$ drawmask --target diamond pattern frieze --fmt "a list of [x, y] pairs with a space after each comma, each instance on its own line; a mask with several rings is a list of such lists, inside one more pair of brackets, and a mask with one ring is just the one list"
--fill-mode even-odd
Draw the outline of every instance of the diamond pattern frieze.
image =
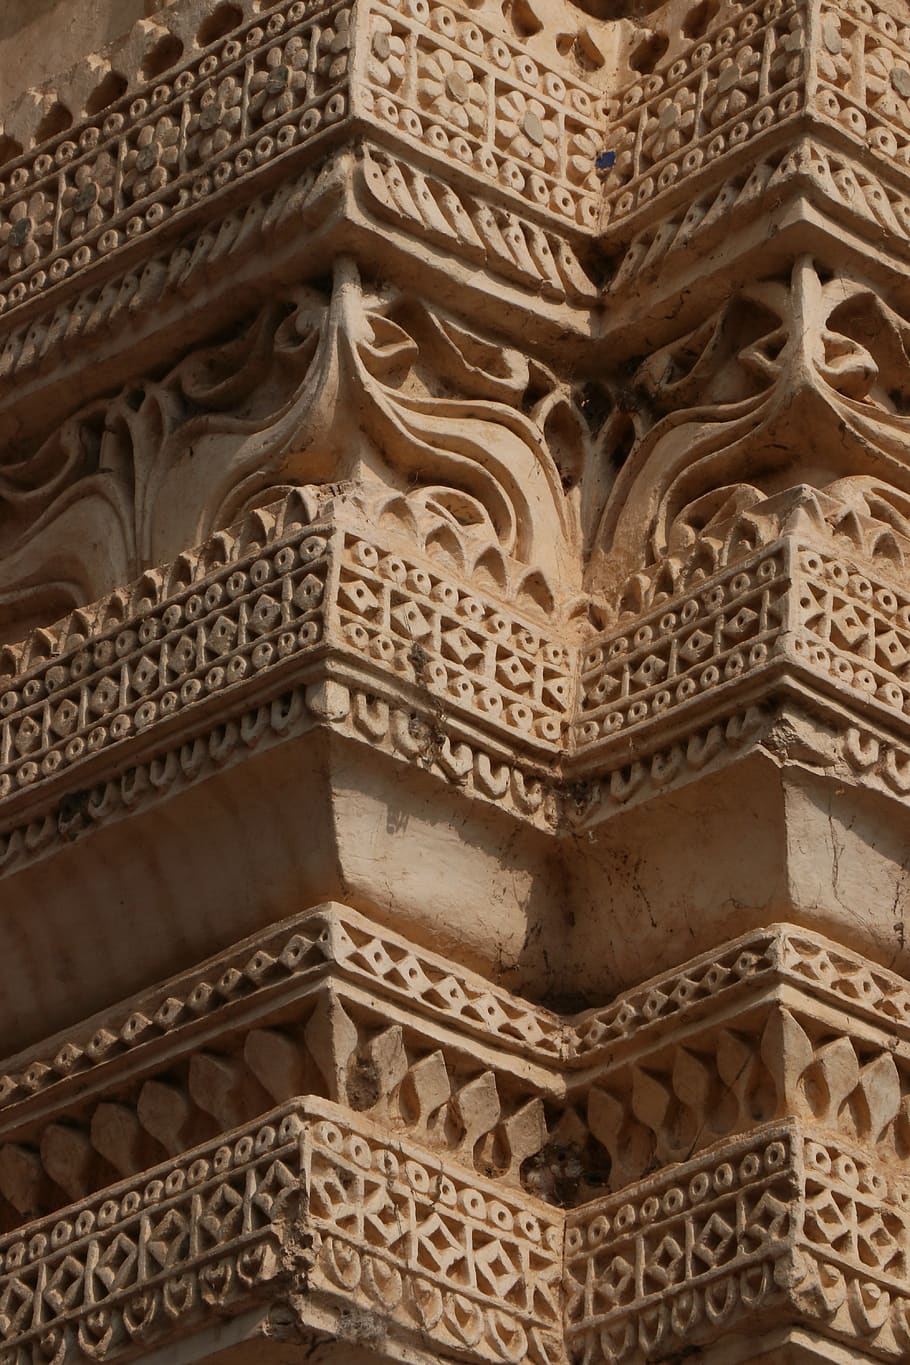
[[[146, 1019], [145, 1037], [118, 1023], [117, 1010], [93, 1024], [118, 1044], [92, 1054], [74, 1034], [45, 1073], [45, 1123], [76, 1138], [64, 1096], [70, 1076], [102, 1080], [90, 1139], [109, 1151], [114, 1109], [104, 1088], [123, 1095], [123, 1068], [141, 1060], [150, 1032], [170, 1051], [205, 1011], [209, 1036], [236, 1035], [239, 1001], [260, 1014], [247, 1055], [263, 1078], [287, 1069], [289, 1038], [260, 1012], [278, 985], [303, 987], [320, 963], [341, 986], [358, 982], [393, 1006], [397, 999], [452, 1030], [438, 1054], [450, 1069], [474, 1047], [502, 1049], [506, 1068], [541, 1062], [594, 1098], [610, 1076], [643, 1121], [649, 1109], [659, 1134], [658, 1153], [636, 1177], [615, 1152], [609, 1192], [567, 1209], [524, 1190], [520, 1181], [478, 1171], [463, 1146], [447, 1150], [443, 1125], [414, 1125], [389, 1132], [398, 1087], [430, 1099], [432, 1083], [426, 1054], [409, 1080], [393, 1075], [372, 1109], [362, 1113], [363, 1062], [350, 1059], [347, 1086], [336, 1100], [295, 1096], [194, 1147], [24, 1224], [0, 1239], [4, 1349], [25, 1362], [51, 1336], [63, 1360], [89, 1354], [116, 1360], [145, 1345], [193, 1336], [214, 1307], [233, 1315], [254, 1303], [338, 1330], [352, 1310], [371, 1315], [394, 1357], [419, 1335], [470, 1359], [498, 1361], [646, 1361], [655, 1351], [718, 1343], [755, 1331], [808, 1329], [876, 1359], [901, 1359], [907, 1346], [910, 1195], [901, 1148], [892, 1145], [902, 1121], [872, 1050], [903, 1065], [908, 1033], [905, 981], [845, 948], [790, 925], [754, 933], [636, 988], [605, 1007], [560, 1020], [335, 905], [247, 944], [248, 958], [226, 955], [162, 987], [159, 1011], [151, 997], [120, 1007]], [[672, 1047], [688, 1061], [681, 1094], [689, 1104], [702, 1092], [710, 1034], [732, 1095], [755, 1086], [746, 1105], [723, 1136], [716, 1121], [703, 1146], [668, 1154], [682, 1131], [673, 1110], [654, 1106], [661, 1068]], [[336, 1001], [305, 1030], [311, 1042], [344, 1056], [353, 998]], [[7, 1141], [0, 1149], [0, 1182], [8, 1199], [30, 1147]], [[787, 1087], [776, 1118], [755, 1101], [769, 1086], [753, 1073], [756, 1062]], [[139, 1121], [161, 1130], [165, 1091], [175, 1086], [174, 1071], [152, 1099], [139, 1102]], [[470, 1126], [483, 1104], [475, 1081], [450, 1110]], [[12, 1072], [4, 1092], [4, 1124], [29, 1102]], [[630, 1064], [650, 1080], [651, 1097], [619, 1069]], [[865, 1096], [848, 1091], [846, 1053], [852, 1048], [856, 1078]], [[40, 1050], [19, 1060], [20, 1076], [36, 1070]], [[372, 1057], [391, 1059], [388, 1043], [372, 1043]], [[536, 1161], [522, 1170], [529, 1184], [541, 1169]], [[42, 1140], [39, 1157], [51, 1166], [53, 1150]], [[201, 1064], [190, 1092], [202, 1100]], [[564, 1119], [550, 1143], [567, 1140]], [[222, 1086], [209, 1059], [210, 1085]]]

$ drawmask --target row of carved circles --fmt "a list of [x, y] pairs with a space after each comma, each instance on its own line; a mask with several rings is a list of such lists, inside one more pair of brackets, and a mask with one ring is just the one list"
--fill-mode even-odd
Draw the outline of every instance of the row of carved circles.
[[174, 99], [186, 95], [209, 82], [220, 71], [261, 50], [263, 57], [267, 56], [267, 44], [287, 27], [299, 24], [311, 15], [323, 20], [334, 16], [337, 7], [307, 3], [303, 0], [294, 0], [286, 15], [274, 13], [266, 25], [253, 27], [241, 38], [228, 38], [216, 52], [211, 52], [192, 66], [182, 71], [169, 82], [159, 82], [144, 93], [131, 98], [122, 109], [114, 109], [99, 121], [90, 123], [59, 142], [53, 151], [37, 152], [29, 161], [14, 168], [0, 185], [0, 199], [44, 178], [56, 168], [64, 167], [78, 157], [97, 150], [102, 143], [114, 139]]
[[620, 686], [633, 692], [645, 691], [660, 683], [666, 674], [677, 675], [693, 667], [707, 654], [720, 654], [725, 647], [742, 646], [750, 639], [767, 630], [765, 603], [758, 599], [753, 607], [743, 601], [731, 619], [722, 615], [702, 622], [687, 632], [682, 632], [653, 642], [647, 635], [642, 646], [626, 651], [609, 649], [609, 664], [583, 676], [583, 705], [586, 709], [591, 702], [600, 704], [609, 699]]
[[892, 678], [884, 680], [870, 667], [852, 662], [835, 648], [829, 648], [823, 644], [797, 639], [793, 639], [792, 646], [795, 653], [804, 657], [815, 668], [829, 673], [839, 682], [878, 700], [898, 711], [910, 712], [910, 687], [900, 685]]
[[[288, 24], [298, 23], [307, 15], [307, 8], [299, 3], [291, 7], [287, 20], [281, 15], [273, 15], [265, 29], [256, 26], [248, 31], [243, 42], [233, 39], [225, 43], [218, 54], [210, 53], [194, 68], [182, 72], [169, 84], [162, 82], [145, 95], [133, 99], [124, 111], [112, 111], [102, 122], [85, 127], [78, 136], [63, 140], [52, 153], [39, 153], [28, 165], [16, 167], [6, 183], [0, 183], [0, 195], [20, 192], [33, 182], [44, 178], [56, 168], [64, 166], [80, 155], [92, 153], [103, 141], [118, 137], [130, 121], [136, 123], [146, 118], [175, 98], [189, 93], [201, 84], [209, 83], [222, 68], [237, 63], [246, 52], [259, 50]], [[467, 51], [481, 50], [500, 69], [513, 69], [517, 78], [534, 87], [541, 83], [552, 98], [566, 101], [584, 120], [592, 117], [595, 110], [591, 94], [580, 87], [567, 88], [561, 77], [551, 72], [542, 72], [526, 54], [512, 52], [496, 37], [486, 42], [475, 24], [455, 29]], [[455, 23], [440, 15], [437, 31], [446, 35]], [[425, 0], [413, 0], [417, 18], [425, 18]], [[319, 18], [332, 21], [345, 11], [323, 10]], [[263, 60], [267, 62], [272, 53], [263, 51]]]
[[[857, 52], [853, 40], [860, 36], [860, 56], [870, 52], [889, 51], [899, 60], [906, 56], [907, 48], [910, 44], [910, 28], [899, 24], [892, 16], [883, 10], [875, 10], [863, 0], [821, 10], [821, 31], [826, 35], [831, 33], [830, 53], [837, 56], [844, 56], [847, 61]], [[842, 27], [845, 14], [860, 20], [869, 28], [856, 27], [852, 24]], [[842, 45], [838, 45], [838, 37], [846, 37]], [[888, 41], [881, 42], [881, 37]]]
[[[401, 1186], [406, 1195], [425, 1199], [443, 1208], [462, 1213], [474, 1221], [487, 1223], [499, 1233], [516, 1234], [525, 1240], [540, 1244], [545, 1232], [538, 1217], [519, 1207], [510, 1207], [499, 1198], [484, 1193], [475, 1186], [464, 1185], [415, 1159], [410, 1159], [388, 1147], [372, 1144], [359, 1134], [347, 1132], [329, 1120], [314, 1124], [313, 1137], [333, 1159], [343, 1158], [364, 1173]], [[330, 1175], [334, 1183], [334, 1170]]]
[[543, 66], [520, 47], [508, 45], [498, 34], [484, 29], [473, 19], [465, 19], [447, 6], [433, 4], [431, 0], [403, 0], [394, 7], [384, 0], [387, 8], [395, 9], [451, 44], [457, 53], [465, 53], [488, 62], [495, 72], [508, 73], [523, 85], [542, 93], [586, 119], [597, 117], [600, 97], [596, 91], [567, 81], [562, 75]]
[[[167, 184], [168, 196], [156, 199], [146, 208], [134, 213], [128, 208], [112, 211], [109, 221], [121, 225], [103, 228], [99, 225], [72, 252], [57, 255], [46, 267], [41, 266], [0, 295], [0, 312], [23, 304], [27, 299], [116, 250], [126, 241], [158, 227], [166, 220], [219, 190], [230, 181], [252, 173], [260, 166], [287, 151], [297, 143], [309, 139], [323, 128], [338, 122], [348, 114], [347, 95], [339, 89], [281, 124], [275, 133], [257, 137], [230, 159], [222, 159], [208, 172], [189, 172]], [[0, 251], [8, 255], [16, 223], [33, 221], [27, 216], [0, 227]]]
[[[737, 120], [729, 130], [703, 137], [700, 145], [688, 147], [683, 155], [676, 154], [661, 169], [658, 175], [647, 175], [629, 188], [620, 187], [613, 192], [608, 208], [613, 221], [626, 216], [650, 201], [654, 196], [667, 190], [680, 179], [694, 174], [727, 152], [741, 147], [752, 137], [758, 135], [779, 122], [799, 112], [803, 97], [799, 90], [791, 90], [775, 101], [765, 104], [753, 118]], [[643, 173], [637, 170], [636, 178]]]
[[[375, 627], [364, 625], [359, 619], [345, 623], [345, 635], [350, 645], [360, 652], [369, 654], [400, 669], [417, 672], [428, 684], [446, 687], [453, 670], [459, 670], [458, 663], [441, 660], [437, 647], [433, 646], [433, 655], [422, 660], [414, 660], [413, 653], [416, 645], [428, 652], [422, 643], [403, 630], [390, 635]], [[479, 686], [482, 679], [495, 680], [507, 692], [523, 696], [531, 695], [538, 700], [540, 691], [549, 690], [556, 706], [564, 713], [568, 700], [568, 678], [565, 673], [546, 666], [541, 667], [532, 659], [527, 667], [523, 666], [514, 651], [497, 648], [496, 656], [480, 664], [474, 677]], [[485, 641], [474, 633], [460, 631], [462, 635], [476, 643], [479, 651], [484, 649]]]
[[878, 31], [905, 50], [910, 44], [910, 28], [902, 25], [886, 10], [869, 3], [868, 0], [841, 0], [837, 7], [830, 6], [822, 10], [823, 17], [827, 14], [846, 14], [854, 17]]
[[555, 667], [568, 666], [570, 656], [564, 646], [546, 640], [529, 625], [504, 615], [499, 607], [476, 597], [442, 578], [393, 554], [388, 556], [367, 541], [357, 541], [349, 548], [353, 563], [400, 589], [425, 599], [437, 609], [443, 608], [466, 621], [492, 639], [510, 642], [517, 651], [533, 657], [541, 654], [546, 663]]
[[[7, 684], [31, 669], [45, 679], [48, 692], [85, 677], [87, 673], [112, 661], [107, 641], [113, 641], [114, 656], [121, 658], [133, 649], [133, 640], [143, 645], [163, 634], [160, 628], [146, 622], [175, 603], [186, 613], [186, 621], [197, 620], [208, 600], [210, 611], [224, 600], [215, 584], [230, 582], [230, 598], [241, 596], [244, 590], [236, 574], [246, 575], [246, 591], [261, 586], [271, 578], [270, 562], [280, 574], [293, 569], [298, 561], [308, 567], [327, 552], [329, 531], [324, 527], [323, 534], [282, 515], [287, 509], [282, 503], [275, 512], [260, 511], [256, 516], [257, 525], [237, 532], [223, 531], [197, 551], [187, 553], [160, 569], [149, 570], [138, 581], [70, 614], [52, 625], [35, 630], [19, 644], [4, 648], [19, 662], [14, 672], [3, 672], [0, 682]], [[75, 672], [51, 675], [50, 669], [72, 666], [78, 654]], [[5, 703], [0, 694], [0, 717], [10, 713], [11, 703]], [[31, 701], [46, 694], [40, 690], [30, 692]], [[288, 544], [277, 543], [287, 537]]]
[[567, 1228], [566, 1254], [589, 1253], [600, 1248], [612, 1238], [628, 1235], [659, 1220], [677, 1217], [719, 1196], [736, 1192], [742, 1186], [778, 1173], [787, 1166], [789, 1157], [788, 1144], [781, 1140], [774, 1140], [759, 1152], [750, 1152], [738, 1159], [723, 1162], [713, 1169], [698, 1172], [685, 1184], [675, 1184], [663, 1192], [657, 1191], [636, 1203], [627, 1202], [614, 1211], [600, 1211], [588, 1221]]
[[553, 183], [542, 173], [493, 150], [489, 145], [467, 137], [460, 133], [452, 134], [438, 122], [424, 118], [387, 96], [362, 91], [360, 97], [365, 107], [385, 123], [398, 127], [434, 150], [494, 180], [538, 205], [549, 209], [572, 221], [589, 228], [596, 226], [599, 212], [599, 202], [563, 184]]
[[345, 635], [349, 644], [358, 651], [392, 666], [409, 677], [419, 674], [421, 683], [437, 691], [443, 692], [491, 719], [511, 726], [524, 733], [534, 733], [543, 739], [554, 742], [562, 735], [563, 719], [550, 713], [540, 714], [540, 708], [521, 702], [509, 702], [490, 680], [474, 678], [454, 666], [447, 666], [439, 660], [430, 661], [418, 669], [414, 662], [410, 646], [397, 645], [390, 636], [373, 635], [357, 622], [346, 626]]
[[99, 1199], [94, 1205], [82, 1210], [74, 1217], [45, 1222], [44, 1229], [37, 1231], [27, 1240], [16, 1241], [0, 1254], [0, 1269], [5, 1272], [15, 1271], [31, 1262], [37, 1261], [77, 1240], [111, 1229], [121, 1222], [136, 1217], [143, 1209], [159, 1205], [209, 1181], [220, 1181], [233, 1170], [267, 1159], [269, 1154], [294, 1142], [301, 1130], [301, 1119], [295, 1114], [288, 1114], [276, 1124], [266, 1123], [253, 1134], [247, 1134], [211, 1153], [173, 1167], [167, 1174], [152, 1179], [143, 1187], [129, 1190], [120, 1196]]
[[[894, 159], [905, 165], [910, 161], [910, 141], [905, 133], [893, 131], [893, 126], [886, 126], [870, 115], [870, 109], [859, 107], [846, 96], [842, 96], [826, 86], [817, 92], [814, 103], [817, 112], [837, 123], [856, 137], [864, 139], [872, 150], [883, 156]], [[908, 123], [910, 123], [910, 108], [908, 108]]]
[[653, 74], [630, 85], [620, 97], [607, 102], [607, 116], [616, 119], [645, 103], [669, 92], [692, 76], [699, 74], [714, 60], [730, 56], [739, 45], [748, 42], [764, 29], [774, 25], [777, 31], [782, 30], [781, 19], [802, 14], [799, 7], [791, 6], [787, 9], [775, 2], [764, 5], [761, 14], [756, 8], [745, 14], [736, 26], [728, 25], [715, 34], [711, 40], [699, 42], [662, 72]]
[[697, 676], [687, 675], [674, 688], [661, 687], [649, 698], [642, 698], [614, 703], [603, 716], [583, 722], [575, 727], [575, 732], [582, 743], [590, 743], [599, 738], [665, 713], [673, 707], [690, 700], [700, 692], [710, 691], [724, 682], [732, 681], [765, 664], [770, 656], [769, 645], [762, 640], [752, 645], [748, 651], [738, 649], [731, 652], [723, 663], [719, 660], [702, 669]]
[[889, 1181], [883, 1173], [864, 1163], [860, 1163], [851, 1155], [817, 1141], [807, 1141], [804, 1149], [807, 1168], [861, 1193], [880, 1199], [886, 1198], [892, 1201], [905, 1211], [910, 1211], [910, 1190], [896, 1182]]
[[325, 565], [317, 563], [327, 550], [327, 540], [320, 536], [308, 536], [300, 542], [279, 547], [272, 556], [258, 559], [246, 567], [226, 565], [218, 578], [196, 590], [186, 590], [180, 597], [157, 606], [141, 619], [119, 624], [120, 629], [93, 642], [79, 638], [70, 657], [50, 658], [35, 675], [0, 696], [0, 718], [11, 716], [23, 705], [32, 705], [75, 683], [80, 683], [119, 661], [127, 661], [138, 650], [190, 625], [201, 626], [216, 611], [229, 607], [235, 610], [249, 597], [252, 603], [258, 600], [266, 586], [274, 582], [276, 586], [301, 566], [324, 575]]
[[780, 573], [780, 562], [774, 559], [767, 559], [753, 572], [740, 572], [722, 583], [713, 585], [698, 597], [691, 597], [679, 607], [664, 613], [657, 620], [643, 623], [631, 634], [616, 637], [602, 644], [593, 645], [585, 654], [582, 661], [582, 676], [603, 666], [605, 662], [616, 662], [627, 657], [632, 652], [649, 648], [658, 640], [672, 638], [681, 629], [699, 623], [706, 624], [705, 617], [732, 603], [739, 608], [739, 599], [763, 587]]
[[854, 599], [865, 606], [877, 608], [898, 626], [910, 629], [910, 599], [892, 588], [869, 579], [866, 575], [851, 568], [841, 561], [829, 558], [814, 550], [808, 550], [800, 553], [800, 567], [823, 585], [831, 584], [847, 597]]
[[[220, 4], [207, 14], [195, 37], [195, 46], [208, 49], [201, 61], [180, 72], [173, 81], [175, 86], [185, 85], [187, 74], [204, 77], [242, 54], [244, 49], [280, 34], [289, 26], [325, 12], [325, 0], [286, 0], [282, 8], [272, 10], [264, 22], [248, 19], [242, 24], [240, 11], [231, 3]], [[143, 96], [127, 97], [125, 92], [135, 79], [172, 69], [184, 56], [184, 42], [173, 32], [151, 28], [147, 35], [149, 42], [139, 69], [127, 76], [111, 65], [86, 102], [85, 117], [99, 119], [98, 124], [89, 124], [78, 137], [79, 143], [95, 144], [104, 128], [122, 126], [123, 112], [132, 113], [138, 105], [160, 102], [165, 85], [148, 82]], [[64, 121], [61, 131], [49, 132], [42, 137], [40, 127], [37, 132], [42, 144], [52, 143], [71, 127], [73, 113], [58, 91], [44, 86], [45, 101], [53, 92], [59, 96], [54, 107]], [[64, 148], [63, 156], [69, 155], [73, 137], [67, 137], [54, 151]], [[20, 148], [9, 156], [7, 160], [22, 159]], [[217, 40], [209, 36], [213, 30], [219, 35]], [[92, 107], [93, 100], [101, 101]]]
[[208, 667], [203, 676], [188, 679], [178, 688], [167, 688], [158, 699], [148, 698], [100, 723], [84, 726], [84, 734], [75, 734], [63, 744], [47, 749], [40, 759], [25, 757], [0, 776], [0, 798], [12, 791], [13, 775], [19, 787], [27, 787], [42, 778], [51, 777], [64, 767], [100, 750], [112, 742], [117, 742], [169, 718], [208, 695], [214, 695], [244, 679], [251, 670], [260, 671], [302, 649], [311, 648], [320, 641], [321, 629], [319, 622], [310, 620], [298, 628], [282, 630], [275, 641], [263, 640], [234, 654], [228, 662]]

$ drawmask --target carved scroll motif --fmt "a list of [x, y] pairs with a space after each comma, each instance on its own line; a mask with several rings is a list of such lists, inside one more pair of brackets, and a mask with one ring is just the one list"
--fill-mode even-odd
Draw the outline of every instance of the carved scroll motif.
[[910, 371], [907, 354], [910, 323], [880, 292], [857, 278], [827, 275], [805, 256], [796, 262], [788, 279], [770, 279], [742, 290], [692, 332], [641, 361], [622, 398], [634, 421], [636, 440], [610, 494], [591, 567], [593, 581], [692, 553], [701, 536], [737, 515], [761, 516], [764, 502], [802, 484], [844, 508], [837, 520], [864, 518], [905, 539], [910, 491]]

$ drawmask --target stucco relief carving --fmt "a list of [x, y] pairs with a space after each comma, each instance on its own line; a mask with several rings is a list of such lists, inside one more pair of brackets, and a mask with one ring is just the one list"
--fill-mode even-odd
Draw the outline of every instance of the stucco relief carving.
[[[892, 1142], [907, 1140], [896, 1074], [907, 1043], [907, 983], [817, 935], [785, 925], [745, 937], [579, 1016], [560, 1018], [523, 1002], [335, 905], [258, 938], [96, 1021], [93, 1038], [59, 1038], [52, 1064], [24, 1054], [4, 1091], [4, 1127], [22, 1125], [43, 1095], [44, 1131], [37, 1150], [27, 1136], [0, 1149], [3, 1192], [21, 1197], [39, 1178], [64, 1177], [76, 1202], [43, 1219], [24, 1206], [25, 1224], [2, 1237], [2, 1338], [11, 1358], [111, 1359], [199, 1333], [213, 1308], [236, 1314], [258, 1302], [276, 1315], [290, 1307], [296, 1325], [345, 1335], [345, 1312], [364, 1309], [388, 1352], [406, 1354], [415, 1335], [482, 1360], [645, 1360], [655, 1349], [707, 1343], [773, 1324], [897, 1360], [906, 1348], [907, 1189]], [[507, 1073], [547, 1092], [545, 1107], [555, 1124], [538, 1157], [526, 1139], [533, 1125], [516, 1114], [509, 1126], [528, 1193], [472, 1153], [488, 1102], [478, 1081], [430, 1122], [415, 1122], [415, 1102], [431, 1117], [441, 1093], [431, 1077], [438, 1059], [491, 1050]], [[334, 991], [376, 991], [374, 1008], [411, 1007], [428, 1028], [444, 1020], [449, 1039], [407, 1076], [394, 1063], [409, 1025], [381, 1028], [330, 1100], [313, 1097], [301, 1048], [321, 1042], [319, 1068], [344, 1057], [353, 1025]], [[623, 1087], [640, 1127], [649, 1121], [669, 1147], [637, 1177], [627, 1161], [640, 1145], [631, 1131], [603, 1167], [614, 1192], [597, 1195], [576, 1168], [592, 1156], [584, 1147], [583, 1096], [594, 1128], [604, 1129], [608, 1090], [630, 1065], [638, 1078]], [[173, 1080], [145, 1079], [133, 1127], [121, 1100], [127, 1069], [148, 1075], [152, 1056], [177, 1055], [189, 1041], [191, 1103], [203, 1103], [214, 1133], [202, 1141]], [[107, 1187], [72, 1186], [88, 1168], [64, 1093], [77, 1094], [94, 1086], [95, 1112], [85, 1144], [120, 1167]], [[257, 1103], [231, 1056], [192, 1046], [200, 1020], [234, 1038], [240, 1017], [253, 1024], [242, 1052], [266, 1087]], [[687, 1107], [701, 1100], [706, 1114], [688, 1127], [661, 1097], [663, 1059], [675, 1057], [672, 1080]], [[289, 999], [305, 1005], [315, 985], [320, 1004], [299, 1038], [286, 1012]], [[709, 1040], [726, 1081], [719, 1100], [710, 1098]], [[468, 1126], [469, 1145], [448, 1138], [455, 1114]], [[173, 1155], [155, 1164], [151, 1138], [171, 1144]], [[413, 1113], [403, 1124], [396, 1098], [405, 1095]], [[363, 1104], [371, 1075], [381, 1103]], [[274, 1102], [282, 1086], [307, 1096]]]
[[910, 77], [906, 15], [867, 0], [670, 3], [177, 0], [157, 17], [4, 111], [0, 197], [0, 880], [0, 1014], [16, 1053], [0, 1067], [0, 1365], [129, 1360], [178, 1349], [182, 1358], [278, 1359], [333, 1342], [356, 1361], [578, 1362], [904, 1360], [910, 1349], [910, 1012], [905, 829], [910, 788], [910, 294]]
[[906, 459], [906, 321], [874, 287], [841, 274], [832, 275], [804, 256], [787, 275], [745, 288], [690, 333], [649, 355], [631, 375], [624, 398], [635, 409], [636, 440], [612, 489], [601, 532], [603, 543], [591, 575], [618, 574], [639, 555], [643, 535], [648, 538], [651, 562], [686, 557], [720, 521], [735, 516], [760, 516], [763, 501], [795, 484], [807, 484], [852, 509], [843, 519], [879, 522], [879, 543], [865, 541], [871, 559], [883, 554], [889, 530], [905, 539]]
[[[58, 605], [81, 605], [236, 521], [248, 509], [295, 483], [363, 486], [363, 497], [398, 490], [417, 521], [435, 519], [491, 555], [519, 560], [539, 570], [552, 600], [556, 582], [567, 588], [578, 571], [570, 556], [576, 513], [568, 494], [579, 479], [589, 431], [568, 387], [542, 364], [395, 290], [377, 294], [362, 282], [352, 260], [336, 263], [334, 285], [324, 294], [311, 289], [273, 301], [228, 340], [193, 352], [160, 380], [140, 382], [75, 414], [28, 456], [5, 465], [0, 482], [4, 519], [4, 590], [12, 610], [17, 597], [58, 591]], [[58, 581], [47, 579], [48, 544], [61, 544]]]

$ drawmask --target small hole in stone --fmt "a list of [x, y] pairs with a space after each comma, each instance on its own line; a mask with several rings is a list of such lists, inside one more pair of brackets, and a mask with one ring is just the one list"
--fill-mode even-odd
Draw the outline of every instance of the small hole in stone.
[[72, 123], [72, 114], [65, 106], [57, 101], [51, 108], [41, 121], [35, 131], [35, 142], [39, 144], [60, 134], [70, 127]]
[[88, 98], [85, 108], [88, 116], [95, 116], [108, 108], [126, 93], [128, 85], [127, 79], [121, 74], [112, 70], [95, 89]]
[[161, 37], [145, 58], [142, 67], [144, 76], [149, 79], [154, 79], [170, 68], [177, 64], [181, 58], [184, 50], [182, 42], [172, 34], [167, 34]]
[[17, 141], [7, 136], [0, 136], [0, 167], [12, 161], [22, 154], [23, 148]]
[[631, 68], [641, 73], [650, 73], [667, 50], [669, 43], [668, 37], [654, 32], [641, 41], [636, 47], [630, 57], [629, 62]]
[[222, 4], [201, 24], [197, 32], [197, 41], [200, 46], [205, 46], [228, 34], [241, 23], [243, 16], [242, 12], [238, 7], [231, 4]]
[[709, 0], [702, 0], [702, 3], [696, 5], [690, 12], [682, 26], [684, 36], [690, 40], [697, 40], [705, 34], [717, 11], [717, 6]]

